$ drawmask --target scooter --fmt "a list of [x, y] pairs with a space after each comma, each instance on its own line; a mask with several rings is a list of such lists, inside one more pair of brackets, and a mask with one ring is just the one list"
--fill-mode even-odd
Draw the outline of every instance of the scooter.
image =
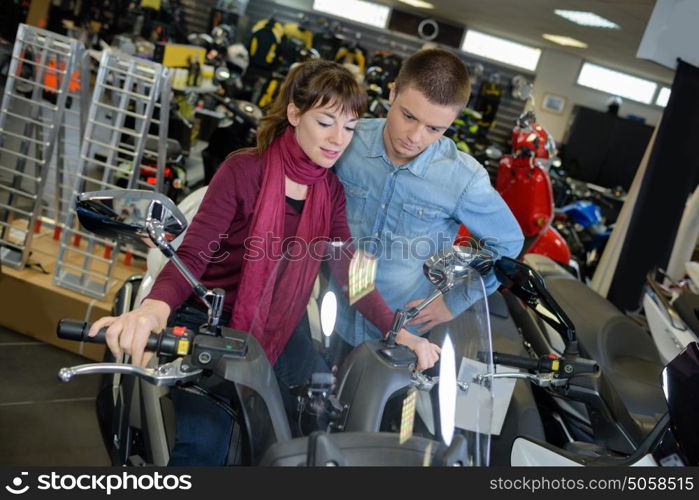
[[[186, 227], [186, 218], [169, 199], [158, 193], [131, 191], [108, 191], [81, 194], [77, 210], [79, 219], [85, 228], [103, 236], [128, 241], [150, 241], [180, 269], [208, 310], [208, 322], [197, 332], [175, 327], [150, 337], [148, 349], [158, 353], [158, 365], [150, 369], [119, 363], [98, 363], [63, 369], [59, 376], [64, 382], [80, 374], [117, 374], [139, 378], [157, 387], [177, 385], [214, 397], [227, 409], [237, 424], [229, 458], [235, 457], [235, 463], [276, 464], [289, 454], [285, 444], [292, 437], [279, 390], [269, 363], [253, 335], [220, 325], [223, 291], [205, 289], [182, 264], [170, 244]], [[481, 464], [488, 454], [486, 445], [468, 446], [473, 442], [480, 443], [487, 432], [476, 432], [474, 437], [454, 434], [457, 389], [487, 401], [493, 398], [488, 384], [477, 384], [469, 389], [473, 380], [486, 380], [492, 363], [476, 363], [475, 354], [489, 352], [489, 330], [466, 332], [455, 327], [445, 338], [439, 376], [439, 396], [433, 410], [439, 417], [441, 437], [437, 440], [411, 434], [411, 422], [401, 423], [402, 434], [385, 434], [381, 426], [372, 432], [352, 430], [358, 415], [369, 415], [378, 410], [375, 401], [387, 401], [395, 395], [390, 384], [369, 384], [359, 389], [350, 381], [376, 370], [388, 370], [394, 379], [419, 391], [430, 390], [434, 385], [430, 378], [415, 372], [416, 357], [408, 349], [395, 343], [393, 337], [357, 348], [351, 355], [356, 360], [365, 359], [351, 368], [341, 368], [340, 399], [346, 394], [358, 393], [343, 409], [329, 397], [330, 385], [320, 377], [313, 377], [305, 395], [299, 397], [301, 412], [313, 419], [330, 415], [332, 424], [323, 430], [343, 430], [342, 436], [313, 434], [299, 445], [295, 440], [293, 450], [302, 445], [305, 463], [317, 466], [322, 446], [338, 452], [332, 463], [373, 464], [389, 447], [395, 450], [387, 464], [400, 465], [421, 465], [426, 460], [434, 465]], [[469, 265], [480, 256], [457, 248], [452, 252], [439, 255], [426, 264], [426, 272], [439, 286], [432, 299], [459, 284], [476, 283], [483, 287], [480, 277]], [[84, 323], [63, 320], [58, 329], [59, 337], [103, 343], [103, 331], [94, 338], [85, 337], [90, 327]], [[149, 410], [141, 393], [142, 405], [123, 408], [115, 422], [128, 426]], [[396, 316], [396, 328], [412, 316], [402, 312]], [[114, 384], [114, 396], [124, 396], [124, 384]], [[120, 445], [127, 436], [114, 434], [114, 446]], [[146, 463], [129, 456], [127, 464]], [[458, 347], [471, 346], [465, 353]], [[271, 451], [276, 442], [278, 452]]]
[[[668, 363], [678, 355], [691, 343], [699, 341], [699, 317], [696, 312], [699, 308], [699, 291], [692, 275], [697, 276], [698, 263], [690, 262], [685, 265], [690, 278], [686, 280], [675, 281], [668, 277], [663, 271], [656, 269], [649, 272], [646, 278], [646, 286], [642, 302], [649, 329], [661, 359], [664, 363]], [[658, 275], [663, 276], [663, 280], [655, 279]]]
[[587, 282], [591, 279], [597, 266], [626, 197], [624, 190], [620, 186], [612, 189], [573, 179], [566, 176], [564, 171], [557, 168], [549, 171], [554, 193], [555, 213], [553, 225], [564, 237], [568, 243], [575, 260], [579, 265], [581, 278]]
[[650, 330], [661, 358], [665, 361], [671, 359], [691, 342], [696, 341], [699, 334], [699, 328], [697, 310], [699, 306], [699, 263], [692, 261], [699, 232], [699, 188], [688, 199], [677, 233], [676, 239], [667, 266], [664, 270], [654, 269], [649, 272], [646, 279], [647, 283], [643, 298], [643, 306]]
[[[334, 419], [334, 430], [341, 430], [345, 433], [354, 432], [380, 434], [385, 430], [397, 430], [393, 427], [397, 425], [399, 430], [404, 428], [402, 418], [397, 418], [396, 414], [397, 402], [405, 401], [401, 396], [407, 388], [407, 393], [412, 388], [418, 390], [418, 394], [432, 394], [431, 389], [435, 387], [435, 380], [419, 376], [412, 371], [410, 361], [405, 365], [411, 354], [398, 346], [392, 345], [390, 341], [385, 342], [379, 341], [363, 344], [352, 352], [340, 369], [338, 378], [341, 382], [337, 400], [340, 404], [327, 405], [329, 389], [317, 380], [313, 390], [309, 385], [307, 401], [315, 401], [310, 407], [314, 409], [310, 414], [317, 415], [318, 408], [331, 409], [341, 409], [337, 414], [339, 418]], [[457, 404], [450, 403], [448, 407], [458, 409], [446, 412], [447, 416], [454, 414], [454, 422], [459, 422], [458, 427], [469, 428], [463, 422], [463, 415], [459, 415], [458, 408], [473, 408], [482, 409], [480, 415], [484, 415], [486, 426], [492, 425], [492, 412], [488, 403], [494, 397], [490, 393], [494, 384], [484, 384], [484, 380], [498, 380], [504, 378], [518, 378], [529, 380], [529, 376], [520, 373], [506, 374], [493, 374], [491, 370], [482, 368], [478, 363], [489, 359], [490, 346], [489, 335], [476, 333], [482, 331], [483, 323], [487, 321], [487, 314], [475, 313], [473, 306], [470, 310], [471, 318], [465, 316], [444, 327], [445, 339], [449, 338], [457, 360], [455, 364], [443, 363], [453, 357], [444, 353], [449, 351], [446, 340], [443, 346], [443, 362], [440, 367], [439, 392], [447, 380], [452, 380], [452, 376], [444, 376], [444, 370], [451, 374], [455, 369], [458, 373], [456, 380], [459, 391], [456, 397]], [[560, 369], [553, 371], [554, 363], [550, 360], [547, 366], [550, 373], [547, 379], [557, 378], [555, 387], [564, 394], [574, 395], [569, 388], [578, 387], [577, 391], [587, 395], [591, 402], [597, 402], [597, 409], [609, 406], [608, 401], [613, 403], [611, 407], [614, 411], [611, 420], [608, 414], [601, 410], [602, 422], [616, 431], [607, 437], [610, 443], [617, 441], [623, 443], [628, 437], [623, 431], [623, 418], [619, 419], [619, 415], [623, 416], [623, 409], [618, 409], [613, 397], [600, 397], [600, 394], [613, 394], [603, 382], [596, 382], [607, 392], [599, 393], [589, 390], [590, 381], [586, 379], [596, 380], [597, 371], [594, 363], [588, 360], [581, 360], [574, 350], [564, 348], [563, 356], [559, 356], [556, 365]], [[513, 283], [520, 283], [520, 286], [512, 287], [512, 292], [522, 300], [536, 309], [542, 316], [544, 321], [553, 318], [559, 335], [568, 334], [569, 327], [564, 315], [553, 306], [541, 309], [540, 296], [546, 296], [531, 283], [532, 278], [524, 273], [528, 281], [523, 281], [521, 269], [515, 266], [503, 267], [501, 259], [495, 267]], [[439, 286], [444, 286], [443, 278], [459, 276], [459, 270], [464, 268], [463, 263], [472, 260], [468, 251], [461, 249], [454, 249], [455, 252], [442, 254], [428, 262], [425, 269], [428, 276]], [[420, 418], [416, 427], [421, 434], [420, 439], [440, 433], [444, 437], [444, 429], [452, 429], [449, 419], [443, 424], [444, 413], [443, 403], [435, 407], [439, 411], [430, 411], [420, 407], [421, 398], [416, 397], [414, 403], [418, 408], [417, 412]], [[273, 453], [267, 457], [271, 462], [258, 462], [280, 464], [288, 457], [295, 463], [299, 463], [299, 452], [305, 457], [314, 438], [301, 438], [292, 445], [286, 440], [282, 440], [285, 444], [280, 443], [278, 449], [280, 456]], [[113, 200], [109, 200], [108, 206], [95, 207], [98, 216], [113, 215], [108, 219], [111, 229], [120, 231], [122, 235], [137, 229], [142, 237], [149, 233], [136, 225], [128, 218], [126, 227], [115, 225], [113, 220], [115, 206]], [[489, 457], [486, 453], [489, 448], [481, 437], [475, 443], [464, 442], [464, 436], [459, 439], [465, 445], [470, 444], [469, 449], [479, 451], [474, 456], [470, 457], [471, 463], [487, 464]], [[407, 319], [418, 311], [398, 311], [394, 331]], [[517, 366], [517, 358], [504, 358], [499, 354], [492, 357], [493, 361], [498, 364], [505, 364]], [[91, 213], [83, 213], [84, 225], [89, 229], [95, 229], [95, 215]], [[134, 368], [122, 364], [119, 369], [113, 365], [97, 367], [97, 371], [102, 370], [108, 373], [120, 372], [125, 368]], [[127, 411], [121, 413], [130, 425], [137, 419]], [[475, 432], [475, 436], [490, 436], [491, 432], [483, 432], [487, 427], [481, 426], [481, 432]], [[138, 409], [141, 415], [146, 414], [149, 404], [141, 404]], [[553, 446], [550, 442], [531, 440], [537, 446]], [[363, 378], [371, 378], [371, 382], [362, 386], [360, 392], [358, 389]], [[147, 371], [145, 379], [154, 382], [160, 378], [147, 377], [153, 373]], [[349, 445], [351, 438], [334, 437], [330, 439], [349, 440], [342, 442]], [[167, 237], [154, 239], [162, 243], [175, 235], [171, 234]], [[79, 330], [82, 337], [86, 331], [87, 326], [81, 324]], [[118, 209], [120, 222], [124, 222], [124, 211]], [[478, 289], [471, 288], [468, 296], [476, 296]], [[94, 365], [87, 365], [90, 369], [84, 369], [88, 372], [96, 370]], [[584, 389], [580, 391], [581, 379], [585, 379], [587, 386], [581, 385]], [[482, 418], [477, 416], [470, 421], [480, 422]], [[150, 214], [153, 210], [146, 209], [140, 213]], [[370, 374], [383, 374], [383, 377], [375, 378]], [[526, 369], [532, 368], [531, 359], [529, 359]], [[470, 402], [464, 405], [458, 405], [459, 400]], [[376, 380], [385, 381], [377, 387]], [[132, 200], [128, 200], [127, 206], [133, 206]], [[205, 360], [211, 354], [210, 350], [208, 354], [203, 354]], [[487, 390], [484, 394], [481, 388], [487, 385]], [[245, 366], [240, 359], [236, 358], [240, 363], [238, 366]], [[213, 375], [219, 370], [218, 365], [216, 365]], [[389, 439], [391, 437], [383, 436], [377, 439]], [[148, 193], [148, 197], [161, 196]], [[157, 374], [166, 369], [158, 368]], [[468, 332], [468, 335], [459, 334], [458, 332]], [[470, 435], [459, 433], [454, 436]], [[183, 220], [181, 213], [177, 220]], [[101, 199], [105, 200], [105, 195], [101, 194]], [[364, 400], [363, 405], [356, 402]], [[354, 450], [361, 456], [361, 451]], [[577, 281], [567, 278], [571, 281], [577, 283]], [[570, 382], [576, 380], [576, 385]], [[121, 387], [116, 387], [116, 393]], [[386, 446], [383, 440], [381, 446]], [[454, 365], [459, 366], [457, 371]], [[369, 394], [363, 393], [366, 389]], [[184, 226], [185, 222], [178, 226]], [[259, 453], [255, 456], [259, 459]], [[592, 387], [596, 387], [593, 382]], [[464, 356], [459, 355], [463, 352]], [[438, 414], [439, 418], [434, 417]]]
[[512, 134], [512, 155], [503, 155], [500, 161], [495, 186], [519, 222], [525, 237], [523, 253], [532, 253], [545, 255], [566, 266], [575, 270], [577, 266], [571, 255], [569, 247], [565, 240], [552, 225], [554, 214], [553, 196], [551, 183], [547, 170], [556, 153], [555, 143], [550, 135], [542, 126], [538, 124], [533, 111], [527, 111], [520, 115]]
[[[509, 291], [505, 293], [511, 313], [515, 316], [531, 354], [522, 359], [502, 358], [496, 351], [495, 362], [526, 369], [529, 373], [525, 375], [537, 388], [537, 406], [546, 424], [546, 440], [522, 437], [515, 440], [510, 461], [514, 465], [658, 465], [695, 464], [698, 456], [696, 435], [686, 423], [695, 419], [697, 409], [695, 401], [680, 402], [677, 395], [696, 390], [699, 371], [698, 345], [690, 344], [682, 354], [663, 368], [650, 338], [642, 328], [550, 259], [530, 254], [524, 260], [532, 265], [504, 258], [498, 261], [498, 270], [508, 266], [513, 269], [506, 275], [500, 274], [501, 282], [513, 291], [524, 286], [530, 293], [530, 301], [514, 300]], [[550, 373], [564, 371], [571, 345], [581, 355], [596, 362], [598, 370], [583, 377], [574, 377], [559, 386], [551, 383]], [[552, 313], [552, 304], [560, 304], [558, 313]], [[683, 387], [676, 386], [679, 376], [682, 380]], [[549, 320], [559, 317], [558, 326]]]
[[611, 233], [611, 229], [603, 221], [600, 207], [591, 201], [580, 199], [555, 210], [554, 226], [565, 239], [575, 260], [579, 267], [581, 279], [587, 280], [591, 279], [602, 253]]

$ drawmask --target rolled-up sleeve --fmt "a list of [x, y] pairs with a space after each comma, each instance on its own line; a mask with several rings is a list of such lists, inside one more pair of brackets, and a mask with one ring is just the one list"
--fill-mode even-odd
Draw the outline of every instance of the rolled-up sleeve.
[[[509, 208], [498, 192], [491, 185], [487, 172], [484, 168], [479, 167], [463, 191], [456, 205], [453, 217], [468, 228], [473, 238], [472, 244], [476, 245], [493, 254], [495, 261], [504, 255], [515, 259], [522, 249], [524, 238], [519, 224]], [[452, 314], [458, 315], [470, 306], [478, 297], [471, 296], [461, 293], [451, 293], [446, 295], [445, 300]], [[495, 291], [500, 284], [492, 270], [484, 279], [485, 288], [488, 295]]]

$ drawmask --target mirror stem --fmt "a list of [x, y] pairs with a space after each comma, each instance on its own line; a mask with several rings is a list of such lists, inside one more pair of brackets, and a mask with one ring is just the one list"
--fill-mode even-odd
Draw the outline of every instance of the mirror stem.
[[576, 340], [570, 340], [566, 345], [566, 347], [564, 351], [564, 356], [570, 357], [579, 355], [578, 346], [578, 341]]
[[224, 290], [217, 288], [213, 290], [209, 290], [196, 279], [187, 268], [170, 246], [169, 253], [171, 252], [170, 259], [192, 287], [196, 296], [207, 306], [208, 311], [207, 332], [217, 336], [220, 325], [220, 320], [223, 308], [225, 294]]
[[209, 290], [195, 278], [179, 257], [170, 243], [165, 237], [165, 233], [161, 222], [151, 218], [146, 221], [146, 228], [152, 240], [166, 257], [171, 261], [184, 277], [193, 289], [196, 296], [207, 306], [208, 312], [208, 321], [206, 327], [206, 332], [212, 335], [219, 335], [220, 320], [222, 313], [225, 294], [224, 290], [217, 288], [213, 290]]
[[202, 299], [207, 306], [208, 312], [207, 330], [209, 334], [218, 335], [220, 328], [220, 320], [223, 310], [225, 291], [220, 288], [215, 288], [212, 290], [206, 290], [205, 295]]

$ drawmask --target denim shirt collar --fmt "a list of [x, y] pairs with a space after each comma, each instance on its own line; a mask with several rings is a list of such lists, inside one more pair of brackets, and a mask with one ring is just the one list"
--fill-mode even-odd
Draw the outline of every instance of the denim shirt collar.
[[438, 146], [438, 141], [432, 144], [413, 159], [401, 167], [397, 167], [392, 163], [387, 154], [384, 146], [383, 137], [383, 131], [385, 127], [385, 121], [380, 134], [374, 134], [369, 138], [367, 152], [367, 157], [370, 158], [382, 157], [387, 164], [393, 168], [405, 168], [414, 175], [421, 178], [425, 178], [430, 163], [430, 159], [433, 155], [435, 150]]

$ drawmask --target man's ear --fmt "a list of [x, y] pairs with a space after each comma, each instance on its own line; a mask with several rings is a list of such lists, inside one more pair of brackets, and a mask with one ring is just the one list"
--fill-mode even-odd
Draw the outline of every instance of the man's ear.
[[389, 84], [389, 104], [392, 105], [394, 101], [397, 94], [396, 85], [394, 81], [393, 83]]
[[287, 118], [290, 124], [295, 127], [299, 124], [301, 115], [300, 110], [294, 103], [289, 103], [287, 107]]

